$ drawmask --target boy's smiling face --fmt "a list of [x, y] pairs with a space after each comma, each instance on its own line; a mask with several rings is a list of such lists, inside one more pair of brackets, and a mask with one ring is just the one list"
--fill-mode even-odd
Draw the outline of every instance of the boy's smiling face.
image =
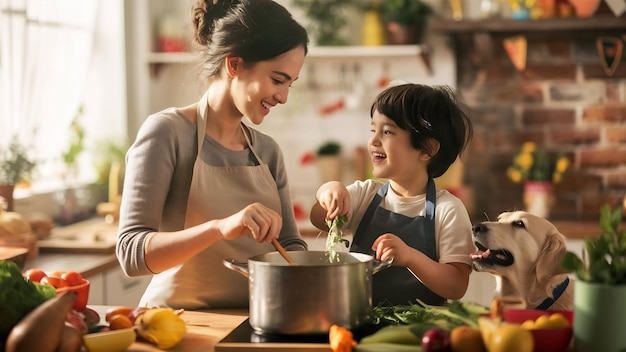
[[414, 182], [418, 174], [426, 174], [426, 167], [430, 156], [414, 148], [411, 143], [411, 132], [400, 128], [395, 122], [377, 111], [375, 111], [372, 118], [371, 125], [371, 136], [368, 143], [368, 147], [373, 165], [373, 176], [379, 178], [386, 178], [402, 184]]

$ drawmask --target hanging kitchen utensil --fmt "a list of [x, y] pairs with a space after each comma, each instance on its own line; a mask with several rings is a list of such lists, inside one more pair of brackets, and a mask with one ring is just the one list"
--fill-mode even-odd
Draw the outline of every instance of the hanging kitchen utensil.
[[620, 38], [616, 37], [599, 37], [596, 41], [597, 49], [601, 59], [604, 70], [607, 76], [612, 76], [615, 71], [620, 63], [624, 44]]
[[428, 75], [432, 76], [433, 72], [432, 69], [431, 58], [429, 48], [425, 45], [421, 45], [420, 50], [419, 55], [418, 55], [422, 62]]
[[320, 112], [322, 117], [325, 117], [341, 110], [345, 108], [345, 98], [348, 93], [347, 68], [345, 63], [342, 63], [339, 68], [340, 74], [338, 75], [339, 79], [337, 86], [339, 94], [339, 98], [335, 98], [333, 94], [332, 98], [332, 102], [325, 105], [321, 108]]
[[360, 64], [356, 61], [353, 65], [353, 75], [352, 79], [348, 83], [348, 87], [349, 91], [345, 99], [346, 103], [346, 107], [349, 109], [354, 109], [358, 108], [361, 104], [362, 99], [364, 91], [364, 83], [361, 77], [361, 71]]
[[390, 66], [388, 61], [383, 61], [382, 67], [382, 71], [381, 76], [378, 80], [378, 88], [382, 89], [387, 87], [387, 86], [390, 82], [391, 81], [389, 71], [389, 66]]

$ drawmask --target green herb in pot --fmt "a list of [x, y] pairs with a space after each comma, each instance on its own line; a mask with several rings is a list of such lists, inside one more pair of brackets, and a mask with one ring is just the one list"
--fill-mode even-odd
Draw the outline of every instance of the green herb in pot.
[[327, 220], [327, 225], [329, 228], [326, 244], [326, 253], [328, 256], [331, 263], [338, 261], [338, 254], [336, 251], [336, 245], [340, 243], [344, 244], [347, 249], [351, 243], [346, 239], [342, 238], [342, 227], [349, 219], [345, 216], [339, 216], [332, 220]]

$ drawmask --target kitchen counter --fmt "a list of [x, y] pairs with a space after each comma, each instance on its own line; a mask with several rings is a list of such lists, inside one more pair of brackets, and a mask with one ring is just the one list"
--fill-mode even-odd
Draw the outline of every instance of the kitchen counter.
[[[223, 338], [245, 320], [248, 316], [248, 309], [243, 310], [223, 310], [201, 311], [185, 311], [181, 316], [187, 325], [187, 332], [182, 341], [176, 346], [167, 350], [171, 352], [190, 352], [197, 351], [210, 352], [215, 351], [215, 345]], [[131, 352], [138, 351], [162, 351], [152, 344], [144, 342], [134, 342], [127, 351]], [[89, 305], [89, 307], [97, 311], [103, 320], [106, 311], [109, 306], [95, 306]], [[240, 351], [246, 351], [243, 349], [237, 349]]]
[[35, 258], [29, 258], [26, 262], [24, 270], [35, 268], [47, 271], [78, 271], [82, 276], [87, 278], [91, 276], [99, 274], [108, 270], [120, 266], [115, 254], [104, 254], [52, 253], [41, 253]]

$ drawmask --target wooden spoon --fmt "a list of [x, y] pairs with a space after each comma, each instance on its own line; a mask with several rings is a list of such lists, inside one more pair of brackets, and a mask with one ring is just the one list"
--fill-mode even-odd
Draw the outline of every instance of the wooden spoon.
[[287, 252], [283, 246], [275, 239], [273, 241], [272, 239], [272, 244], [275, 248], [289, 264], [294, 265], [296, 265], [296, 263], [293, 259]]

